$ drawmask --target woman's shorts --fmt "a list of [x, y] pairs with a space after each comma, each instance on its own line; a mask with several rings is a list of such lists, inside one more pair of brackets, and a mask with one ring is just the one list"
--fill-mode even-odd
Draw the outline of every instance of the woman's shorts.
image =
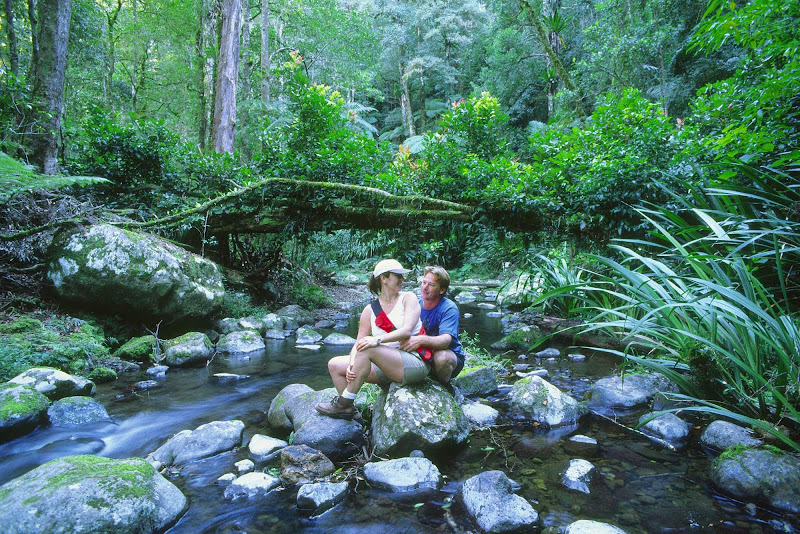
[[[404, 371], [402, 385], [413, 384], [422, 382], [428, 375], [430, 371], [429, 365], [422, 361], [421, 356], [417, 353], [410, 353], [405, 351], [399, 350], [403, 363], [403, 367]], [[378, 383], [386, 385], [393, 383], [373, 362], [372, 367], [378, 378]]]

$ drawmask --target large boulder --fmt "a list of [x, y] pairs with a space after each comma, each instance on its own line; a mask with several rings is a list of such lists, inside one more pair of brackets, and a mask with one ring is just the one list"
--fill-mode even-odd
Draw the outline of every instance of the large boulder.
[[50, 402], [46, 396], [29, 385], [7, 383], [0, 385], [0, 442], [8, 441], [33, 430], [41, 422]]
[[183, 430], [171, 438], [155, 451], [147, 456], [148, 460], [157, 465], [177, 465], [212, 456], [221, 452], [227, 451], [241, 445], [244, 423], [238, 420], [230, 421], [216, 421], [202, 425], [193, 431]]
[[345, 460], [360, 452], [364, 444], [363, 427], [359, 421], [330, 418], [319, 414], [315, 414], [304, 422], [294, 433], [293, 444], [300, 445], [306, 445], [320, 451], [333, 461], [340, 461]]
[[92, 398], [84, 396], [76, 396], [74, 397], [66, 397], [55, 402], [48, 408], [47, 413], [52, 426], [72, 427], [99, 422], [110, 422], [111, 419], [105, 407], [99, 402]]
[[95, 391], [95, 384], [87, 379], [69, 374], [54, 368], [36, 367], [27, 370], [11, 379], [9, 383], [21, 385], [29, 385], [46, 396], [51, 400], [57, 400], [65, 397], [93, 395]]
[[155, 236], [125, 230], [109, 225], [96, 225], [57, 234], [49, 249], [47, 275], [59, 297], [64, 300], [93, 308], [108, 310], [151, 320], [163, 320], [168, 323], [205, 318], [217, 312], [221, 307], [224, 295], [223, 278], [216, 264]]
[[[287, 400], [284, 406], [284, 411], [294, 430], [296, 431], [302, 427], [308, 420], [321, 416], [315, 409], [316, 403], [328, 401], [336, 397], [337, 393], [333, 387], [318, 391], [310, 390], [312, 391], [302, 392], [293, 396]], [[330, 421], [333, 418], [325, 418]]]
[[587, 413], [586, 408], [575, 399], [562, 392], [555, 386], [537, 376], [530, 376], [519, 380], [515, 383], [509, 396], [510, 400], [510, 407], [509, 414], [512, 419], [536, 422], [546, 427], [558, 427], [577, 423], [581, 417]]
[[420, 457], [407, 457], [376, 462], [370, 462], [364, 465], [364, 477], [372, 487], [388, 490], [394, 492], [422, 492], [438, 490], [442, 482], [442, 476], [439, 470], [429, 459]]
[[126, 533], [140, 533], [161, 532], [176, 521], [187, 507], [187, 500], [180, 490], [161, 475], [143, 459], [135, 458], [118, 460], [86, 455], [61, 458], [47, 463], [7, 483], [0, 488], [0, 514], [3, 518], [3, 532], [25, 534], [36, 532], [75, 534], [103, 532]]
[[666, 413], [654, 418], [652, 412], [641, 416], [638, 423], [642, 424], [646, 420], [651, 419], [642, 426], [642, 430], [646, 433], [650, 433], [663, 440], [674, 447], [679, 448], [686, 444], [689, 434], [689, 425], [684, 421], [672, 413]]
[[303, 393], [314, 392], [312, 388], [304, 384], [294, 383], [296, 384], [290, 384], [281, 389], [271, 402], [267, 414], [267, 421], [273, 428], [277, 428], [291, 430], [293, 426], [291, 421], [286, 414], [285, 408], [288, 401]]
[[586, 460], [582, 459], [571, 459], [568, 463], [561, 475], [562, 479], [562, 484], [568, 489], [586, 494], [590, 494], [590, 484], [596, 472], [595, 466]]
[[356, 420], [337, 419], [321, 415], [314, 409], [317, 403], [330, 400], [336, 393], [335, 389], [331, 388], [319, 392], [313, 391], [302, 392], [292, 397], [284, 406], [284, 412], [291, 423], [294, 430], [293, 444], [304, 445], [320, 451], [333, 461], [339, 461], [344, 460], [361, 451], [364, 441], [362, 424]]
[[421, 384], [404, 386], [394, 383], [386, 390], [382, 391], [374, 405], [373, 419], [371, 427], [375, 454], [393, 456], [404, 456], [416, 449], [431, 453], [448, 450], [461, 445], [466, 441], [469, 433], [469, 422], [461, 409], [443, 386], [429, 379]]
[[236, 478], [224, 491], [224, 497], [227, 499], [236, 499], [242, 497], [251, 498], [257, 496], [266, 494], [280, 484], [280, 479], [265, 472], [250, 472]]
[[731, 422], [720, 420], [716, 420], [711, 423], [703, 432], [700, 438], [701, 444], [705, 446], [720, 452], [730, 447], [738, 445], [749, 447], [757, 447], [763, 444], [762, 440], [755, 437], [749, 429], [742, 427]]
[[117, 350], [114, 355], [124, 360], [138, 361], [143, 362], [150, 362], [153, 358], [159, 341], [152, 335], [147, 335], [133, 338], [128, 341]]
[[712, 465], [711, 480], [722, 492], [744, 502], [753, 502], [765, 505], [775, 510], [796, 514], [800, 513], [800, 459], [797, 455], [775, 450], [763, 449], [733, 449], [718, 458]]
[[312, 325], [314, 321], [313, 313], [305, 309], [298, 305], [288, 305], [275, 312], [277, 316], [281, 317], [285, 322], [286, 327], [289, 328], [293, 323], [299, 326], [308, 325]]
[[613, 525], [605, 523], [589, 520], [578, 520], [567, 526], [563, 532], [563, 534], [626, 534], [625, 531]]
[[508, 334], [498, 341], [491, 345], [492, 349], [503, 351], [520, 351], [525, 352], [539, 345], [545, 337], [538, 327], [529, 325], [523, 325]]
[[476, 395], [485, 396], [497, 391], [497, 373], [492, 368], [485, 366], [480, 366], [462, 370], [460, 374], [452, 380], [453, 385], [459, 388], [461, 392], [464, 396], [469, 396]]
[[177, 338], [172, 339], [167, 342], [164, 357], [164, 363], [169, 366], [174, 366], [178, 367], [182, 366], [201, 365], [206, 364], [214, 349], [210, 340], [206, 334], [199, 332], [189, 332]]
[[502, 471], [487, 471], [472, 477], [465, 481], [458, 493], [457, 498], [470, 518], [479, 526], [482, 532], [493, 534], [497, 533], [516, 532], [531, 528], [538, 520], [538, 514], [528, 501], [518, 495], [514, 494], [514, 484]]
[[304, 484], [315, 482], [328, 476], [336, 470], [332, 461], [319, 451], [305, 445], [291, 445], [282, 449], [280, 454], [281, 470], [281, 480], [291, 485]]
[[297, 506], [299, 511], [314, 516], [319, 515], [341, 502], [346, 498], [349, 492], [349, 486], [347, 482], [334, 483], [326, 482], [306, 484], [300, 487], [297, 493]]
[[237, 331], [221, 336], [217, 343], [216, 350], [222, 354], [242, 354], [265, 350], [265, 344], [260, 334], [254, 330]]
[[625, 412], [648, 405], [658, 392], [677, 392], [677, 387], [661, 374], [631, 374], [633, 375], [607, 377], [598, 380], [587, 394], [588, 405], [592, 409], [604, 414], [612, 414], [618, 412]]

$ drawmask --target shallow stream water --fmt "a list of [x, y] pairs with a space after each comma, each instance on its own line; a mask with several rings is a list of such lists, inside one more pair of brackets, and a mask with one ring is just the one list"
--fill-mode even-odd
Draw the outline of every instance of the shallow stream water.
[[[222, 498], [223, 488], [214, 482], [220, 475], [235, 471], [234, 463], [247, 457], [247, 449], [226, 453], [169, 472], [166, 476], [188, 496], [190, 508], [168, 533], [247, 533], [467, 532], [476, 530], [450, 501], [462, 481], [484, 470], [501, 469], [522, 486], [519, 494], [533, 503], [540, 516], [540, 527], [562, 527], [581, 518], [613, 523], [630, 534], [645, 532], [781, 532], [786, 520], [761, 509], [746, 513], [743, 505], [717, 495], [708, 481], [710, 459], [696, 444], [674, 453], [629, 430], [635, 422], [623, 418], [615, 421], [589, 415], [577, 426], [547, 432], [532, 426], [502, 424], [491, 430], [473, 431], [467, 446], [435, 461], [447, 480], [440, 493], [423, 497], [400, 497], [370, 489], [360, 480], [346, 501], [318, 518], [304, 518], [296, 512], [296, 488], [273, 491], [265, 498], [229, 501]], [[265, 352], [241, 356], [216, 356], [206, 368], [169, 370], [156, 388], [131, 393], [129, 385], [146, 378], [143, 373], [125, 375], [113, 383], [98, 386], [96, 399], [105, 405], [114, 422], [72, 430], [44, 428], [0, 446], [0, 485], [51, 459], [74, 454], [95, 454], [111, 458], [144, 457], [179, 431], [217, 420], [239, 419], [245, 421], [245, 444], [255, 432], [279, 437], [267, 427], [265, 414], [276, 393], [290, 383], [304, 383], [317, 390], [331, 386], [325, 362], [343, 350], [324, 347], [318, 351], [298, 350], [291, 339], [268, 342]], [[540, 364], [550, 372], [549, 381], [579, 399], [596, 379], [613, 374], [616, 362], [604, 355], [590, 354], [583, 363], [560, 359]], [[598, 454], [588, 459], [599, 469], [598, 481], [589, 495], [567, 490], [561, 484], [561, 472], [572, 456], [563, 449], [566, 438], [575, 433], [591, 436], [599, 442]], [[462, 330], [478, 336], [485, 347], [500, 337], [500, 321], [475, 304], [459, 306], [473, 316], [462, 319]], [[217, 383], [212, 376], [223, 372], [250, 376], [243, 380]], [[501, 394], [486, 400], [502, 412], [505, 401]], [[355, 335], [355, 322], [347, 333]]]

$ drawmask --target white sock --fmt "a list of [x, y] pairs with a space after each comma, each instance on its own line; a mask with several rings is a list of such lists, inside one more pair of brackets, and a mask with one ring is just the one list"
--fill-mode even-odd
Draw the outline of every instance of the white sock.
[[346, 389], [339, 395], [343, 398], [353, 400], [357, 397], [357, 393], [352, 393]]

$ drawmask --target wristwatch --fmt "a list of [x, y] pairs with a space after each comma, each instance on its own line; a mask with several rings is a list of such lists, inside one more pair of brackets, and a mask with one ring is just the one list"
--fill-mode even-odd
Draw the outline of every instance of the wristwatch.
[[382, 338], [380, 337], [375, 338], [377, 339], [377, 345], [381, 345], [382, 341]]

